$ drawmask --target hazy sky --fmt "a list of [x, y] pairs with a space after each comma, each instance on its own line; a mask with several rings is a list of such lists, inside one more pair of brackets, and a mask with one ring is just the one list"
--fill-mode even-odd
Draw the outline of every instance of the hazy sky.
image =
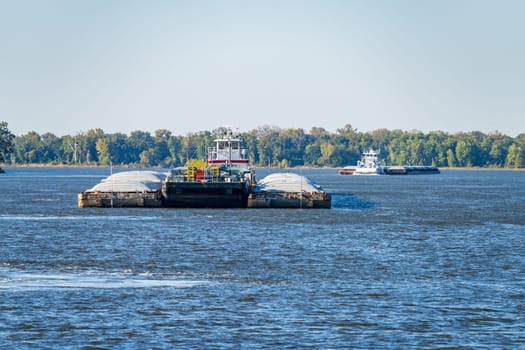
[[9, 129], [18, 136], [31, 131], [54, 133], [59, 136], [100, 128], [109, 133], [167, 129], [178, 135], [230, 125], [244, 131], [267, 125], [289, 128], [302, 128], [307, 132], [313, 127], [322, 127], [332, 132], [348, 123], [362, 132], [380, 128], [429, 131], [499, 131], [511, 136], [525, 132], [525, 1], [399, 0], [323, 0], [203, 1], [59, 0], [0, 0], [0, 121], [7, 121]]

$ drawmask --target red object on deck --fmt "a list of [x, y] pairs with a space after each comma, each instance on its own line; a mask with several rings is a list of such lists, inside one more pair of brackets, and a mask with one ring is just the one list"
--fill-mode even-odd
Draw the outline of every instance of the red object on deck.
[[195, 173], [195, 180], [198, 181], [203, 181], [205, 179], [205, 175], [203, 170], [201, 169], [197, 169]]

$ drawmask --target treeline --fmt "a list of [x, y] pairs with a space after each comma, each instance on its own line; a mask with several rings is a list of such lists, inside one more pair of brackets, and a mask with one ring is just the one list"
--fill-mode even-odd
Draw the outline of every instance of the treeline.
[[[369, 148], [380, 149], [384, 163], [392, 165], [432, 165], [440, 167], [475, 167], [516, 168], [525, 166], [525, 133], [513, 138], [497, 132], [486, 134], [478, 131], [453, 134], [438, 131], [428, 133], [381, 129], [370, 132], [359, 132], [349, 124], [333, 133], [319, 127], [314, 127], [307, 133], [302, 129], [282, 129], [277, 127], [265, 126], [240, 134], [244, 142], [247, 156], [253, 166], [294, 167], [298, 166], [337, 167], [355, 164], [364, 150]], [[164, 167], [184, 165], [188, 159], [206, 159], [208, 147], [213, 146], [213, 140], [225, 130], [221, 128], [211, 131], [202, 131], [181, 136], [173, 135], [170, 131], [163, 129], [154, 132], [134, 131], [129, 134], [117, 133], [106, 133], [100, 129], [93, 129], [83, 133], [58, 137], [51, 133], [40, 134], [33, 132], [14, 137], [12, 152], [5, 162], [12, 164], [87, 165], [157, 166]]]

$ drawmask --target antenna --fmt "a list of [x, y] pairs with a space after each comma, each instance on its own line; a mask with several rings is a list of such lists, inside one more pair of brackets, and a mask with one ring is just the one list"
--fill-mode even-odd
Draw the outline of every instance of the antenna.
[[303, 182], [302, 170], [300, 168], [299, 172], [300, 176], [300, 209], [302, 209], [303, 190], [302, 188]]
[[[113, 183], [113, 179], [110, 179], [111, 186], [111, 190], [110, 205], [112, 209], [114, 206], [113, 200], [114, 198]], [[111, 156], [109, 160], [110, 166], [110, 178], [112, 175], [112, 167]]]

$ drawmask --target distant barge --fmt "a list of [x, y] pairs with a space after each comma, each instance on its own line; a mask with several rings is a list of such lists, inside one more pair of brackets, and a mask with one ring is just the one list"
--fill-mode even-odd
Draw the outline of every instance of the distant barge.
[[362, 159], [357, 162], [357, 166], [346, 166], [338, 171], [340, 175], [407, 175], [430, 174], [439, 174], [440, 172], [438, 168], [434, 166], [383, 166], [378, 158], [379, 152], [372, 149], [363, 153]]
[[[429, 166], [380, 166], [380, 172], [376, 174], [368, 174], [371, 175], [413, 175], [436, 174], [440, 173], [439, 167]], [[339, 169], [338, 172], [341, 175], [355, 175], [356, 167], [349, 166]]]
[[192, 166], [174, 168], [168, 173], [145, 171], [131, 171], [114, 174], [92, 188], [78, 194], [78, 207], [161, 207], [184, 208], [331, 208], [331, 196], [307, 178], [294, 174], [274, 174], [262, 179], [260, 183], [256, 183], [254, 170], [250, 169], [244, 151], [240, 147], [240, 138], [233, 134], [230, 129], [223, 136], [214, 140], [214, 147], [208, 149], [208, 159], [207, 166], [200, 168]]
[[440, 172], [439, 168], [432, 166], [385, 166], [383, 171], [388, 175], [408, 175], [429, 174], [439, 174]]

